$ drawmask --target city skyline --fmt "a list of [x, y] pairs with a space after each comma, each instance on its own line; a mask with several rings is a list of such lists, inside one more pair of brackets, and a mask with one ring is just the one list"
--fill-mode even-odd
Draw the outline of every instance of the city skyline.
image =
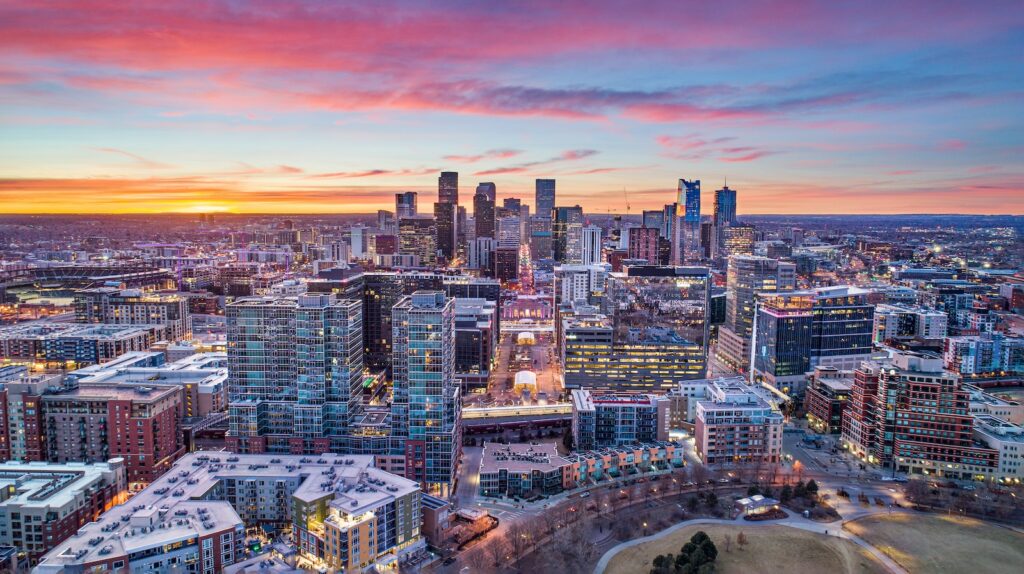
[[557, 179], [559, 206], [581, 205], [591, 214], [659, 209], [675, 197], [679, 178], [702, 180], [704, 215], [709, 215], [715, 191], [726, 183], [738, 192], [738, 214], [882, 214], [909, 213], [1024, 214], [1024, 191], [1021, 35], [1024, 13], [1013, 2], [993, 2], [982, 11], [963, 3], [876, 3], [855, 8], [799, 2], [689, 6], [656, 2], [625, 15], [619, 4], [531, 3], [498, 7], [455, 2], [405, 3], [367, 6], [201, 3], [191, 9], [148, 3], [126, 8], [96, 1], [34, 6], [0, 3], [0, 102], [0, 199], [3, 213], [367, 213], [393, 208], [396, 192], [418, 191], [423, 213], [431, 212], [441, 171], [459, 171], [462, 204], [469, 204], [478, 182], [495, 182], [499, 198], [518, 197], [533, 207], [535, 179]]

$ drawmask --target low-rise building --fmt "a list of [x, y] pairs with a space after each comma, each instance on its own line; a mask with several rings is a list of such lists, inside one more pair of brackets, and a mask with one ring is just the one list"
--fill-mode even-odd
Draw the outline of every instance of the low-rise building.
[[560, 456], [554, 443], [518, 444], [485, 443], [480, 465], [479, 493], [484, 496], [527, 496], [533, 494], [554, 494], [642, 473], [663, 471], [684, 465], [682, 446], [671, 442], [656, 442], [577, 452]]
[[668, 412], [669, 400], [662, 396], [643, 394], [623, 394], [592, 392], [588, 390], [577, 389], [572, 391], [572, 430], [575, 449], [590, 450], [606, 447], [667, 440], [669, 428]]
[[28, 553], [33, 561], [77, 532], [79, 528], [97, 519], [113, 506], [122, 502], [126, 497], [125, 467], [122, 459], [115, 458], [103, 463], [87, 464], [81, 462], [61, 464], [9, 461], [0, 465], [0, 545], [13, 545]]
[[990, 415], [979, 415], [975, 417], [973, 432], [974, 439], [984, 444], [989, 448], [998, 451], [998, 465], [991, 476], [984, 477], [1019, 484], [1024, 480], [1024, 429], [1020, 426]]
[[0, 359], [15, 363], [60, 368], [72, 368], [110, 361], [126, 353], [146, 350], [156, 341], [163, 338], [165, 327], [161, 325], [89, 325], [69, 323], [43, 323], [35, 322], [0, 328]]
[[1013, 424], [1024, 425], [1024, 404], [1017, 401], [1006, 400], [989, 393], [977, 386], [964, 383], [963, 387], [969, 394], [969, 405], [970, 413], [974, 416], [987, 415], [998, 418]]
[[832, 367], [817, 367], [810, 377], [809, 385], [805, 395], [804, 405], [810, 425], [816, 431], [828, 434], [839, 434], [842, 426], [842, 414], [847, 404], [853, 384], [853, 373], [849, 371], [841, 371]]

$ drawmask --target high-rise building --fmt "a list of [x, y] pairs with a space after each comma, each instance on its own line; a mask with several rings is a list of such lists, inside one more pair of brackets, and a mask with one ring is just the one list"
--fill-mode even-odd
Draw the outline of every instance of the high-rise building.
[[[476, 238], [496, 238], [496, 226], [495, 201], [486, 189], [480, 189], [486, 184], [481, 184], [477, 189], [474, 199], [474, 212], [475, 234]], [[494, 184], [490, 184], [492, 190]]]
[[701, 246], [701, 201], [700, 180], [692, 180], [679, 179], [678, 203], [684, 206], [682, 241], [684, 248], [684, 262], [689, 263], [700, 261], [704, 255]]
[[457, 204], [440, 202], [434, 204], [434, 218], [436, 222], [437, 238], [437, 250], [441, 258], [446, 261], [451, 261], [456, 255], [458, 243], [457, 238]]
[[537, 216], [551, 218], [551, 214], [555, 207], [556, 199], [556, 180], [552, 179], [537, 179], [535, 182], [535, 211]]
[[499, 280], [505, 282], [517, 282], [519, 279], [519, 247], [504, 247], [499, 244], [493, 253], [494, 277]]
[[714, 224], [717, 228], [737, 224], [737, 196], [736, 191], [724, 186], [723, 188], [715, 191], [714, 202]]
[[755, 312], [754, 306], [756, 293], [792, 292], [796, 285], [796, 271], [795, 264], [757, 256], [731, 256], [728, 261], [726, 305], [726, 322], [719, 330], [718, 350], [723, 360], [739, 370], [744, 371], [749, 368], [750, 354], [750, 341]]
[[563, 265], [554, 268], [554, 297], [556, 306], [566, 303], [572, 303], [578, 301], [583, 301], [591, 305], [599, 306], [603, 300], [606, 292], [609, 269], [608, 265], [595, 264], [593, 265]]
[[535, 215], [530, 218], [529, 243], [531, 254], [534, 259], [550, 259], [553, 255], [552, 250], [553, 246], [552, 237], [552, 221], [550, 217], [543, 217], [539, 215]]
[[622, 391], [668, 391], [684, 380], [705, 378], [708, 337], [708, 310], [710, 295], [709, 269], [665, 266], [627, 266], [624, 272], [609, 274], [606, 308], [610, 310], [610, 315], [586, 306], [559, 311], [557, 330], [567, 388], [588, 388]]
[[717, 256], [724, 259], [734, 255], [753, 255], [755, 236], [755, 229], [752, 225], [734, 224], [719, 229], [718, 237], [720, 242], [717, 248]]
[[520, 199], [516, 198], [505, 198], [503, 201], [503, 208], [517, 215], [521, 214], [522, 207], [522, 203]]
[[476, 194], [483, 194], [489, 199], [492, 204], [496, 204], [496, 185], [492, 182], [482, 182], [478, 184], [476, 190]]
[[650, 265], [656, 265], [660, 264], [659, 250], [659, 240], [660, 234], [658, 228], [642, 227], [629, 229], [628, 250], [628, 258], [630, 259], [647, 261]]
[[264, 297], [244, 298], [227, 306], [229, 431], [228, 442], [232, 451], [249, 453], [272, 452], [298, 452], [315, 453], [344, 447], [350, 423], [362, 402], [363, 346], [362, 302], [354, 299], [338, 300], [334, 294], [308, 294], [295, 297]]
[[187, 451], [182, 443], [179, 422], [183, 414], [183, 388], [176, 386], [133, 387], [129, 386], [84, 385], [58, 393], [43, 395], [41, 402], [47, 457], [52, 462], [103, 462], [116, 457], [124, 458], [127, 478], [130, 485], [137, 486], [148, 484], [169, 470], [174, 462]]
[[461, 444], [461, 403], [459, 383], [455, 378], [455, 302], [440, 291], [418, 291], [401, 300], [393, 309], [393, 387], [392, 426], [394, 435], [405, 437], [405, 477], [421, 483], [426, 491], [445, 496], [452, 494]]
[[396, 202], [395, 219], [398, 220], [405, 218], [413, 217], [417, 215], [417, 192], [408, 191], [406, 192], [396, 193]]
[[399, 253], [417, 256], [420, 266], [433, 266], [437, 261], [438, 247], [437, 243], [439, 226], [433, 216], [421, 215], [414, 217], [399, 219]]
[[659, 235], [664, 236], [665, 218], [664, 210], [645, 210], [642, 214], [642, 226], [658, 230]]
[[601, 263], [602, 259], [602, 229], [594, 225], [590, 225], [583, 228], [582, 233], [582, 258], [581, 263], [584, 265], [593, 265]]
[[[804, 374], [819, 366], [828, 366], [843, 370], [852, 370], [871, 357], [874, 306], [868, 302], [868, 291], [856, 287], [837, 286], [763, 296], [760, 300], [755, 330], [752, 335], [755, 352], [754, 373], [764, 382], [779, 388], [785, 387], [799, 392], [806, 381]], [[810, 341], [805, 337], [808, 324], [810, 328]]]
[[535, 199], [534, 208], [535, 214], [530, 223], [530, 242], [531, 252], [534, 259], [544, 259], [553, 257], [553, 214], [556, 197], [556, 181], [552, 179], [537, 179], [535, 183]]
[[469, 245], [468, 253], [467, 268], [480, 270], [482, 275], [487, 276], [493, 276], [493, 267], [494, 253], [498, 245], [497, 240], [490, 237], [477, 237]]
[[580, 263], [582, 259], [582, 242], [583, 214], [582, 207], [578, 206], [570, 207], [556, 207], [553, 212], [552, 231], [552, 240], [553, 258], [560, 263]]
[[457, 205], [459, 203], [458, 172], [441, 172], [438, 181], [438, 203], [449, 203]]
[[521, 228], [519, 216], [519, 210], [513, 211], [502, 209], [502, 216], [497, 219], [497, 230], [496, 237], [499, 247], [508, 248], [513, 248], [517, 250], [521, 243], [521, 238], [520, 236]]

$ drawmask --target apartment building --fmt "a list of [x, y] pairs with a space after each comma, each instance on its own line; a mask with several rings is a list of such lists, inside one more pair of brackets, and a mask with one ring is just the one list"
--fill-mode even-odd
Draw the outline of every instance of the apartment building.
[[668, 440], [669, 422], [668, 418], [669, 400], [663, 396], [639, 394], [621, 394], [594, 392], [577, 388], [571, 393], [573, 445], [576, 450], [592, 450], [600, 448]]
[[707, 465], [718, 465], [761, 463], [777, 463], [781, 460], [783, 417], [776, 409], [749, 386], [741, 383], [718, 380], [708, 385], [708, 400], [698, 402], [694, 435], [697, 456]]

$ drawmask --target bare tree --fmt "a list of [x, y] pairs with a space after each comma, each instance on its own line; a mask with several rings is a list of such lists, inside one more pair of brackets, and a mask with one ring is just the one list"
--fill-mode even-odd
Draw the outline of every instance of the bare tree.
[[495, 538], [485, 548], [487, 554], [491, 561], [491, 565], [496, 567], [500, 565], [505, 558], [509, 553], [509, 546], [505, 539]]
[[533, 535], [522, 521], [515, 521], [510, 524], [506, 532], [506, 540], [509, 546], [512, 550], [512, 554], [514, 561], [518, 562], [523, 556], [532, 543], [533, 539]]
[[731, 550], [732, 537], [731, 534], [727, 533], [724, 536], [724, 548], [726, 552], [730, 552]]
[[737, 535], [736, 541], [741, 550], [746, 545], [748, 544], [748, 539], [744, 532], [741, 530]]
[[468, 566], [471, 572], [485, 572], [489, 571], [489, 565], [488, 558], [484, 547], [478, 547], [468, 551], [462, 556], [462, 562]]

